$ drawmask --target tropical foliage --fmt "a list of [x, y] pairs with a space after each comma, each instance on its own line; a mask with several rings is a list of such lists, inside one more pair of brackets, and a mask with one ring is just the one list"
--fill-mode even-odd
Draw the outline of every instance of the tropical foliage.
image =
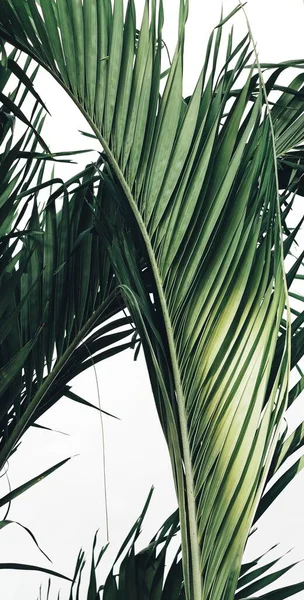
[[[111, 346], [134, 333], [128, 317], [113, 319], [111, 326], [103, 324], [124, 308], [116, 288], [113, 273], [101, 238], [92, 234], [94, 216], [91, 210], [102, 194], [102, 182], [91, 165], [64, 184], [53, 177], [50, 181], [42, 181], [46, 159], [51, 157], [35, 151], [38, 140], [35, 131], [41, 128], [41, 109], [31, 129], [12, 148], [12, 135], [7, 143], [1, 158], [3, 177], [1, 232], [1, 313], [3, 320], [1, 331], [1, 356], [3, 368], [1, 372], [1, 464], [4, 464], [21, 435], [37, 418], [63, 395], [71, 396], [68, 383], [75, 375], [91, 365], [91, 353], [96, 362], [130, 346], [130, 341], [117, 346]], [[22, 100], [15, 107], [12, 100], [3, 98], [3, 140], [13, 122], [12, 117], [5, 109], [15, 112], [18, 117]], [[59, 182], [59, 188], [49, 196], [45, 207], [38, 203], [40, 190]], [[20, 232], [19, 225], [27, 211], [30, 215], [25, 229]], [[96, 178], [99, 182], [99, 189], [94, 196], [93, 186]], [[1, 67], [6, 74], [14, 59], [8, 58], [8, 68]], [[20, 170], [15, 174], [20, 164], [20, 158], [25, 160]], [[61, 202], [60, 210], [55, 210], [58, 198]], [[123, 326], [128, 326], [122, 331], [114, 331]], [[71, 191], [71, 186], [79, 182], [78, 186]], [[29, 149], [31, 137], [35, 140]]]
[[[156, 545], [176, 532], [175, 518], [169, 519], [161, 533], [143, 553], [136, 555], [133, 545], [122, 565], [117, 589], [114, 577], [107, 578], [103, 595], [106, 600], [137, 593], [139, 598], [185, 598], [189, 600], [245, 599], [271, 582], [268, 575], [256, 581], [267, 569], [241, 563], [245, 545], [255, 523], [304, 464], [303, 457], [287, 468], [289, 458], [304, 444], [303, 424], [291, 435], [282, 428], [282, 419], [303, 388], [303, 374], [290, 390], [289, 375], [303, 357], [303, 313], [292, 305], [304, 299], [292, 290], [295, 278], [301, 278], [302, 252], [286, 270], [284, 259], [290, 254], [301, 224], [290, 230], [287, 223], [297, 192], [302, 194], [304, 120], [302, 70], [287, 87], [277, 83], [282, 72], [295, 66], [303, 70], [303, 60], [279, 65], [259, 65], [249, 34], [236, 43], [231, 32], [224, 43], [221, 30], [234, 14], [223, 19], [208, 41], [204, 64], [192, 97], [183, 98], [183, 51], [188, 2], [180, 1], [178, 42], [170, 67], [164, 71], [162, 56], [163, 6], [155, 0], [146, 1], [139, 31], [133, 1], [119, 0], [64, 0], [3, 0], [0, 27], [2, 37], [48, 70], [75, 101], [101, 145], [100, 161], [52, 192], [42, 210], [39, 203], [45, 160], [51, 158], [40, 137], [40, 117], [32, 117], [30, 135], [45, 152], [27, 151], [11, 155], [12, 165], [21, 158], [42, 166], [33, 185], [21, 179], [18, 190], [11, 174], [5, 184], [5, 200], [8, 219], [3, 235], [3, 326], [1, 386], [1, 465], [5, 463], [27, 427], [64, 394], [79, 400], [68, 385], [72, 378], [93, 363], [140, 342], [143, 348], [159, 418], [168, 445], [179, 508], [182, 564], [175, 562], [163, 587], [164, 553], [155, 554]], [[17, 235], [16, 247], [11, 242], [20, 221], [20, 201], [26, 197], [25, 207], [31, 211], [25, 232]], [[15, 95], [3, 104], [20, 119]], [[277, 592], [275, 598], [286, 598], [303, 587]], [[22, 71], [21, 83], [33, 94], [33, 87]], [[88, 597], [97, 597], [97, 586], [92, 583]], [[5, 74], [14, 62], [14, 55], [3, 67]], [[83, 559], [81, 554], [75, 574], [81, 574]], [[126, 306], [129, 317], [118, 314]], [[272, 91], [282, 92], [274, 101]], [[226, 42], [225, 61], [221, 57]]]

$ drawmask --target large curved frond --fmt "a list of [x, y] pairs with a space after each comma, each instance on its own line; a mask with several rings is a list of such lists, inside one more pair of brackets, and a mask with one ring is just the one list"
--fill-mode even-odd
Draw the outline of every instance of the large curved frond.
[[[103, 217], [95, 219], [100, 232], [106, 235], [111, 262], [127, 305], [141, 335], [158, 412], [170, 452], [180, 512], [184, 581], [187, 600], [234, 599], [244, 547], [275, 455], [284, 411], [287, 405], [290, 358], [290, 324], [284, 267], [280, 201], [277, 184], [270, 117], [263, 112], [264, 96], [260, 89], [255, 93], [257, 78], [249, 67], [252, 56], [247, 37], [235, 46], [230, 35], [224, 67], [219, 64], [223, 20], [208, 44], [205, 62], [193, 96], [185, 103], [182, 92], [184, 27], [188, 9], [187, 2], [181, 0], [178, 44], [160, 95], [163, 10], [161, 1], [157, 12], [155, 1], [145, 3], [139, 38], [136, 32], [134, 1], [129, 0], [125, 15], [122, 1], [98, 0], [4, 0], [0, 24], [2, 35], [42, 63], [61, 83], [83, 112], [103, 147], [119, 207], [120, 216], [116, 220], [104, 206]], [[288, 155], [304, 136], [302, 109], [298, 106], [296, 123], [283, 115], [278, 102], [271, 112], [279, 156]], [[143, 273], [138, 260], [138, 248], [148, 264], [151, 277], [149, 290], [143, 283]], [[291, 103], [298, 100], [296, 92]]]

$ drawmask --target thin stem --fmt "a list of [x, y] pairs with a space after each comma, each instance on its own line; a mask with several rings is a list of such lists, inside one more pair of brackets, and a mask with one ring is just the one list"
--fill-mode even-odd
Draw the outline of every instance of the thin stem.
[[106, 470], [106, 459], [105, 438], [103, 414], [101, 407], [100, 390], [96, 367], [93, 357], [86, 343], [84, 343], [91, 360], [95, 378], [99, 410], [101, 434], [102, 457], [103, 479], [104, 502], [105, 506], [105, 512], [106, 534], [106, 540], [108, 544], [110, 540], [109, 531], [109, 522], [108, 499], [107, 487]]
[[202, 593], [199, 546], [196, 517], [196, 508], [192, 465], [188, 434], [184, 397], [177, 358], [172, 326], [166, 301], [163, 291], [163, 284], [154, 253], [150, 238], [143, 220], [131, 191], [121, 171], [117, 162], [108, 145], [90, 118], [78, 103], [77, 103], [81, 111], [86, 118], [96, 136], [99, 140], [117, 177], [129, 203], [140, 230], [148, 255], [153, 273], [163, 315], [175, 384], [176, 397], [178, 409], [185, 471], [187, 504], [188, 511], [189, 531], [191, 554], [191, 563], [193, 578], [193, 587], [191, 600], [202, 600]]

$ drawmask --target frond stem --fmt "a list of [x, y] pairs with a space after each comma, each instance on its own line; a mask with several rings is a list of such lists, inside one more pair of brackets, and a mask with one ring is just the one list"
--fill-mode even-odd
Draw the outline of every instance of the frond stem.
[[162, 281], [149, 235], [130, 188], [124, 177], [116, 160], [108, 145], [88, 115], [83, 109], [80, 104], [76, 103], [91, 127], [102, 146], [125, 194], [142, 235], [150, 262], [155, 281], [160, 303], [162, 309], [173, 373], [179, 417], [186, 485], [187, 505], [188, 511], [189, 531], [191, 554], [191, 563], [193, 588], [191, 591], [191, 600], [202, 600], [202, 589], [200, 565], [199, 544], [196, 517], [196, 510], [193, 475], [186, 416], [184, 397], [178, 364], [174, 339], [171, 322], [167, 305], [166, 299], [163, 292], [163, 286]]

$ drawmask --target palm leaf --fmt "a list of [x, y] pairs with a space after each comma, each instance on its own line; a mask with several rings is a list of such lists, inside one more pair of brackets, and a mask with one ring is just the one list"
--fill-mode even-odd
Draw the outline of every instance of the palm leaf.
[[19, 571], [17, 570], [26, 571], [32, 571], [45, 573], [49, 575], [55, 576], [70, 582], [71, 580], [72, 579], [60, 573], [53, 570], [48, 569], [44, 567], [40, 567], [35, 565], [20, 563], [0, 563], [0, 569], [4, 570], [8, 570]]
[[[3, 282], [7, 303], [3, 316], [6, 326], [2, 336], [1, 350], [3, 365], [1, 373], [1, 459], [4, 463], [22, 433], [51, 406], [69, 391], [69, 383], [75, 376], [96, 363], [131, 346], [130, 336], [135, 332], [128, 317], [113, 318], [124, 306], [117, 290], [114, 276], [107, 257], [105, 245], [100, 237], [94, 234], [92, 207], [95, 201], [94, 180], [95, 168], [91, 166], [85, 170], [81, 183], [69, 199], [69, 181], [64, 187], [63, 197], [58, 190], [53, 194], [40, 216], [38, 212], [38, 202], [34, 195], [32, 212], [28, 226], [28, 234], [20, 239], [19, 261], [18, 268], [12, 268]], [[60, 211], [55, 210], [56, 197], [64, 202]], [[102, 193], [102, 183], [96, 197]], [[111, 323], [106, 323], [111, 316]]]
[[[97, 555], [96, 551], [97, 535], [95, 533], [90, 564], [90, 578], [86, 577], [86, 593], [82, 582], [86, 567], [86, 559], [83, 550], [79, 552], [68, 600], [80, 600], [79, 590], [81, 585], [82, 594], [86, 594], [87, 600], [99, 600], [100, 596], [104, 600], [118, 600], [122, 597], [138, 600], [185, 600], [185, 595], [179, 546], [169, 568], [167, 562], [170, 549], [174, 540], [179, 533], [178, 512], [176, 511], [168, 518], [147, 546], [142, 549], [136, 549], [140, 541], [140, 534], [151, 497], [151, 491], [141, 514], [126, 537], [116, 557], [104, 584], [98, 585], [97, 569], [109, 545], [103, 546]], [[259, 593], [267, 586], [274, 582], [298, 563], [293, 564], [274, 572], [269, 572], [278, 563], [282, 557], [274, 558], [262, 566], [259, 562], [272, 552], [273, 547], [255, 560], [243, 565], [238, 583], [235, 600], [248, 599], [248, 594]], [[276, 591], [279, 597], [285, 598], [288, 590], [294, 593], [303, 589], [304, 582], [299, 583]], [[165, 570], [167, 565], [167, 574]]]
[[[77, 152], [54, 154], [37, 151], [37, 145], [42, 139], [40, 134], [44, 117], [36, 101], [30, 122], [20, 109], [28, 91], [42, 104], [33, 86], [36, 70], [30, 75], [26, 75], [32, 61], [27, 60], [23, 71], [14, 60], [17, 52], [13, 51], [0, 68], [0, 83], [2, 88], [8, 84], [10, 73], [19, 79], [17, 86], [7, 95], [1, 94], [2, 105], [0, 109], [2, 153], [0, 157], [1, 186], [0, 279], [1, 296], [0, 305], [0, 443], [2, 466], [16, 447], [16, 442], [24, 431], [51, 406], [64, 395], [71, 395], [69, 383], [75, 375], [93, 364], [130, 346], [130, 340], [123, 344], [119, 342], [134, 333], [129, 316], [112, 320], [123, 305], [116, 292], [113, 274], [100, 239], [93, 235], [91, 204], [95, 196], [102, 194], [102, 185], [95, 191], [94, 180], [101, 180], [92, 166], [72, 178], [66, 185], [60, 180], [43, 181], [45, 161], [59, 159], [67, 161], [66, 157]], [[12, 500], [64, 464], [64, 460], [10, 492], [0, 500], [0, 505], [9, 507]], [[49, 200], [45, 209], [41, 210], [40, 191], [55, 183], [62, 184]], [[66, 297], [69, 292], [73, 303], [73, 297], [80, 297], [72, 315], [70, 310], [68, 331], [64, 320], [66, 316]], [[28, 127], [16, 142], [13, 133], [15, 119], [21, 119]], [[44, 568], [12, 563], [1, 564], [0, 568], [46, 571]], [[27, 225], [20, 231], [20, 225], [32, 204], [32, 213]], [[64, 203], [61, 211], [54, 212], [56, 200]], [[57, 367], [57, 379], [53, 371], [54, 354]], [[21, 525], [31, 536], [40, 550], [37, 542], [30, 530]], [[3, 520], [0, 527], [8, 526], [13, 521]], [[93, 406], [89, 402], [77, 397], [84, 405]], [[90, 331], [90, 325], [95, 331], [88, 337], [84, 335]], [[104, 324], [108, 317], [112, 317], [111, 323]], [[46, 569], [47, 574], [57, 574]], [[87, 277], [87, 285], [82, 287]]]
[[[7, 95], [2, 94], [1, 99], [4, 103], [0, 110], [2, 128], [0, 132], [3, 151], [0, 157], [1, 184], [0, 189], [0, 262], [1, 266], [0, 285], [1, 292], [0, 309], [0, 434], [1, 466], [6, 461], [23, 432], [51, 406], [69, 391], [68, 383], [79, 373], [93, 364], [130, 346], [130, 334], [135, 334], [129, 317], [113, 319], [123, 306], [121, 298], [115, 289], [115, 279], [107, 257], [104, 243], [93, 231], [93, 205], [98, 203], [103, 193], [103, 185], [95, 168], [90, 166], [64, 184], [60, 179], [44, 180], [45, 161], [60, 156], [60, 160], [67, 160], [62, 152], [54, 157], [49, 153], [37, 151], [44, 116], [37, 104], [40, 99], [33, 86], [36, 70], [28, 75], [32, 60], [26, 60], [23, 70], [15, 63], [15, 50], [0, 67], [0, 83], [3, 89], [9, 82], [9, 75], [14, 74], [19, 80], [16, 87]], [[31, 125], [20, 109], [28, 92], [33, 95], [35, 104], [31, 117]], [[13, 123], [20, 117], [28, 127], [17, 141], [13, 140]], [[57, 183], [57, 189], [50, 197], [45, 208], [40, 200], [40, 192]], [[27, 225], [20, 227], [30, 210], [31, 214]], [[56, 202], [62, 204], [61, 210], [56, 209]], [[111, 324], [105, 322], [111, 317]]]
[[[71, 2], [42, 0], [38, 3], [13, 0], [4, 1], [0, 25], [3, 37], [34, 57], [57, 78], [77, 104], [100, 141], [109, 166], [105, 179], [115, 190], [118, 216], [105, 204], [101, 218], [96, 217], [96, 228], [106, 237], [111, 261], [125, 301], [141, 335], [158, 412], [170, 453], [180, 512], [185, 593], [188, 600], [234, 598], [243, 551], [265, 484], [278, 441], [283, 414], [287, 404], [290, 363], [290, 315], [283, 310], [288, 301], [284, 268], [281, 214], [271, 122], [262, 110], [266, 96], [255, 88], [259, 79], [251, 70], [240, 92], [234, 92], [239, 77], [250, 64], [251, 55], [246, 38], [235, 47], [229, 37], [226, 64], [219, 70], [219, 54], [224, 20], [209, 42], [206, 59], [194, 93], [188, 103], [182, 98], [183, 42], [188, 3], [180, 2], [179, 38], [162, 96], [160, 92], [163, 11], [161, 2], [156, 15], [156, 1], [146, 2], [138, 41], [132, 0], [128, 4], [124, 21], [122, 0], [115, 0], [113, 10], [110, 0]], [[271, 110], [279, 156], [288, 156], [304, 137], [302, 109], [298, 105], [298, 82], [291, 83], [296, 122], [277, 105]], [[146, 287], [137, 250], [149, 266], [150, 288]], [[283, 315], [286, 327], [280, 329]]]
[[112, 567], [103, 585], [98, 585], [97, 569], [107, 549], [107, 545], [103, 547], [96, 553], [97, 533], [94, 538], [90, 566], [90, 575], [87, 580], [85, 593], [83, 581], [86, 564], [86, 560], [83, 550], [79, 552], [68, 600], [80, 600], [80, 589], [82, 589], [82, 596], [89, 600], [98, 600], [101, 592], [103, 600], [117, 600], [130, 597], [135, 600], [167, 600], [184, 600], [181, 564], [177, 554], [167, 574], [165, 572], [168, 549], [179, 530], [177, 510], [168, 518], [147, 546], [140, 550], [137, 549], [142, 526], [150, 501], [152, 494], [151, 490], [142, 512], [125, 539], [119, 551]]

